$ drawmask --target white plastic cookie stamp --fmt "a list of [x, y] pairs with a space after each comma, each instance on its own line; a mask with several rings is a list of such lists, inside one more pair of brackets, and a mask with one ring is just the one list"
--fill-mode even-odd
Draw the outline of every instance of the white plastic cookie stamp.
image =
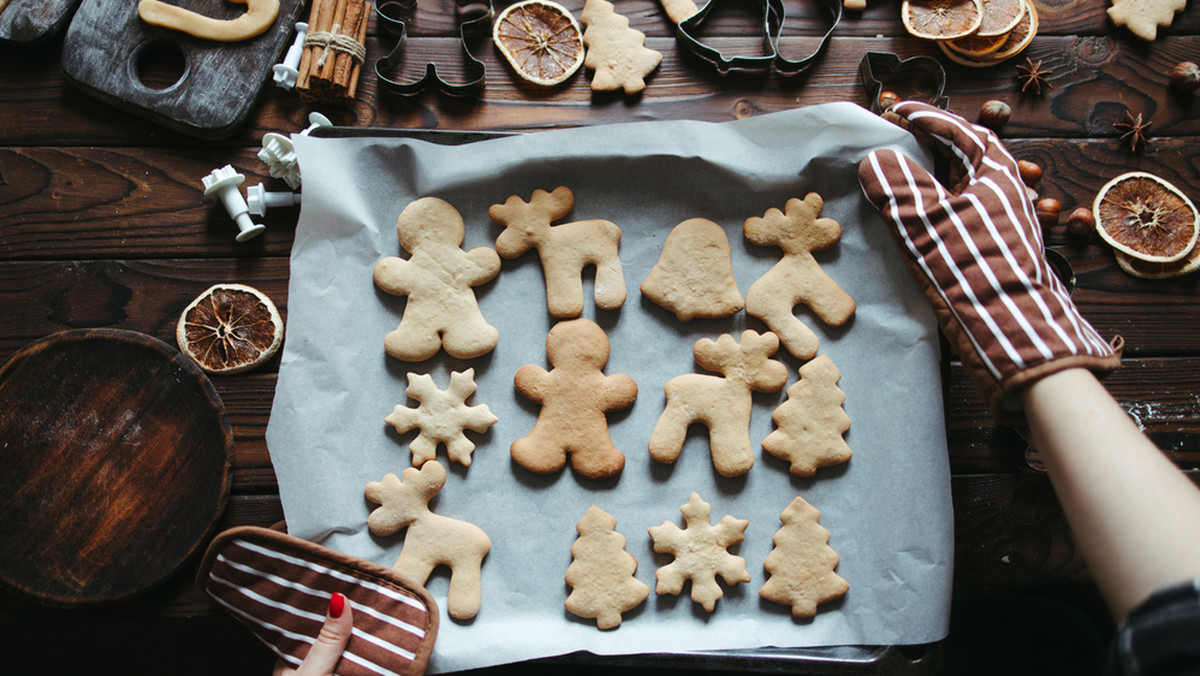
[[237, 188], [245, 181], [245, 176], [235, 171], [231, 165], [226, 165], [214, 170], [202, 179], [205, 197], [216, 197], [221, 201], [229, 215], [235, 222], [239, 230], [236, 241], [243, 242], [258, 236], [265, 230], [265, 226], [253, 222], [250, 216], [248, 205]]
[[[301, 178], [298, 161], [292, 140], [288, 136], [272, 132], [264, 135], [262, 141], [262, 148], [258, 154], [259, 159], [267, 165], [270, 175], [274, 178], [282, 179], [294, 190], [301, 186]], [[311, 112], [308, 117], [310, 124], [300, 135], [308, 135], [317, 128], [332, 126], [332, 122], [323, 114], [316, 112]]]
[[250, 213], [255, 216], [264, 217], [268, 209], [292, 207], [301, 204], [301, 194], [287, 191], [267, 191], [263, 183], [248, 187], [246, 197]]
[[273, 79], [278, 87], [289, 90], [294, 88], [299, 74], [298, 70], [303, 54], [303, 45], [307, 35], [308, 23], [298, 21], [295, 25], [296, 37], [285, 54], [284, 59], [279, 63], [273, 66]]

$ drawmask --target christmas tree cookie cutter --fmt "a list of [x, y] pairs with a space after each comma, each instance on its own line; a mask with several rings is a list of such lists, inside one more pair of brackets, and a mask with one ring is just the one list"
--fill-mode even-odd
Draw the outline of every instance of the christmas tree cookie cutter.
[[715, 66], [718, 72], [723, 75], [732, 72], [764, 72], [772, 70], [781, 75], [788, 76], [797, 75], [807, 70], [826, 47], [842, 16], [843, 3], [839, 0], [821, 0], [820, 4], [828, 14], [828, 28], [814, 51], [798, 59], [788, 59], [781, 51], [779, 43], [786, 15], [783, 0], [762, 0], [762, 23], [763, 53], [759, 55], [728, 55], [699, 38], [702, 28], [723, 0], [710, 0], [707, 4], [689, 17], [678, 23], [676, 27], [677, 40], [681, 46], [699, 58]]
[[[380, 27], [386, 32], [399, 37], [396, 46], [389, 54], [375, 61], [375, 70], [380, 83], [390, 92], [402, 96], [416, 96], [434, 83], [440, 91], [450, 96], [473, 96], [482, 93], [486, 72], [484, 64], [471, 53], [470, 44], [482, 37], [489, 36], [494, 10], [491, 0], [454, 0], [455, 12], [462, 44], [460, 68], [453, 69], [444, 64], [427, 61], [420, 76], [405, 80], [392, 77], [388, 74], [404, 74], [408, 26], [415, 15], [418, 0], [390, 0], [377, 4], [376, 11]], [[451, 75], [454, 70], [462, 71]]]

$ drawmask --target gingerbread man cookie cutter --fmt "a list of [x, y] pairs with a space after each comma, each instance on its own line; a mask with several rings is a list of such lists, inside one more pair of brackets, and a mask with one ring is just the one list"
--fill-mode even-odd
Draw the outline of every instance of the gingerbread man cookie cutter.
[[764, 72], [772, 70], [780, 75], [787, 76], [797, 75], [807, 70], [826, 47], [842, 16], [843, 4], [840, 0], [821, 0], [821, 6], [828, 14], [829, 25], [815, 50], [809, 54], [797, 59], [789, 59], [782, 53], [779, 43], [786, 15], [783, 0], [762, 0], [762, 23], [763, 54], [751, 56], [743, 55], [730, 56], [700, 39], [703, 26], [723, 0], [710, 0], [707, 4], [689, 17], [678, 23], [676, 27], [677, 40], [680, 45], [699, 58], [715, 66], [718, 72], [723, 75], [732, 72]]
[[[489, 36], [494, 10], [491, 0], [454, 0], [456, 18], [462, 43], [461, 63], [458, 69], [450, 69], [444, 63], [442, 71], [434, 61], [426, 62], [419, 77], [408, 79], [397, 79], [388, 74], [404, 74], [408, 26], [416, 12], [417, 0], [390, 0], [376, 5], [376, 13], [382, 30], [398, 37], [396, 47], [388, 54], [375, 62], [375, 70], [380, 83], [384, 85], [387, 91], [402, 96], [416, 96], [433, 84], [446, 95], [462, 97], [478, 95], [482, 92], [486, 73], [485, 65], [471, 53], [470, 45], [481, 37]], [[451, 70], [461, 71], [452, 75]]]

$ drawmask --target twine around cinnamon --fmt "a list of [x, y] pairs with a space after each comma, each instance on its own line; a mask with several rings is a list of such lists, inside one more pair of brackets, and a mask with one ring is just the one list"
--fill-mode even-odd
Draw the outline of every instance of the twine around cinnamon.
[[303, 100], [312, 103], [345, 103], [354, 100], [361, 66], [366, 56], [365, 42], [371, 9], [370, 0], [313, 0], [308, 32], [304, 41], [296, 88]]

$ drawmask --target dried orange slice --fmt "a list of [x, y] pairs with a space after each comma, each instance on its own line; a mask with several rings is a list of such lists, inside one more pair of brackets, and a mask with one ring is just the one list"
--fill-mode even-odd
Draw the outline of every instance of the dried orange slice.
[[177, 324], [176, 337], [180, 351], [198, 364], [201, 369], [214, 374], [232, 374], [242, 372], [258, 366], [272, 357], [282, 342], [284, 326], [278, 310], [269, 298], [254, 288], [239, 284], [218, 284], [210, 288], [198, 297], [183, 311]]
[[940, 41], [961, 38], [975, 33], [981, 24], [983, 17], [982, 0], [904, 0], [901, 7], [901, 16], [903, 24], [910, 34], [920, 38]]
[[1114, 251], [1116, 262], [1121, 269], [1132, 276], [1144, 279], [1163, 279], [1184, 276], [1192, 273], [1200, 269], [1200, 245], [1193, 248], [1189, 254], [1177, 261], [1166, 263], [1153, 263], [1140, 260], [1129, 256], [1119, 251]]
[[939, 41], [939, 45], [951, 51], [959, 54], [967, 58], [977, 59], [988, 56], [997, 51], [1003, 46], [1007, 39], [1007, 35], [991, 36], [983, 36], [975, 34], [967, 37], [944, 41]]
[[983, 17], [976, 34], [982, 37], [992, 37], [1005, 35], [1014, 29], [1026, 11], [1026, 0], [981, 0], [983, 9]]
[[1195, 247], [1200, 231], [1200, 215], [1191, 201], [1172, 184], [1158, 176], [1145, 172], [1129, 172], [1112, 179], [1099, 192], [1093, 205], [1098, 234], [1115, 249], [1137, 259], [1153, 263], [1168, 263], [1182, 259]]
[[[943, 53], [952, 61], [970, 67], [984, 67], [997, 64], [1020, 53], [1030, 44], [1037, 33], [1038, 25], [1038, 17], [1035, 6], [1025, 1], [1026, 10], [1014, 28], [1006, 35], [999, 46], [989, 52], [990, 43], [984, 41], [992, 38], [979, 38], [979, 43], [974, 42], [977, 36], [970, 36], [964, 39], [949, 41], [939, 41], [938, 45]], [[970, 46], [978, 44], [984, 45], [984, 51], [977, 50], [973, 52], [969, 49], [957, 46], [961, 44]]]
[[508, 7], [495, 20], [493, 28], [494, 43], [509, 63], [522, 78], [539, 85], [552, 86], [564, 82], [579, 69], [584, 60], [584, 46], [581, 27], [572, 14], [559, 4], [545, 0], [524, 0]]

